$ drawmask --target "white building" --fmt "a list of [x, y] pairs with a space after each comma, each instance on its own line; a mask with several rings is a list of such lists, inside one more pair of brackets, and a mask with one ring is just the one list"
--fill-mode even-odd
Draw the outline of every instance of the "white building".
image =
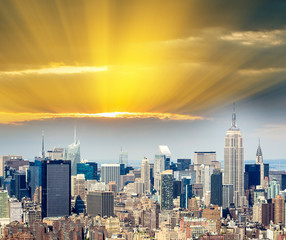
[[110, 182], [114, 182], [117, 184], [118, 188], [119, 191], [120, 187], [120, 164], [102, 164], [101, 167], [101, 182], [103, 182], [106, 184], [108, 184]]
[[232, 202], [233, 204], [233, 185], [231, 184], [223, 184], [223, 209], [225, 209], [229, 207]]
[[149, 160], [146, 158], [145, 157], [142, 161], [141, 170], [141, 179], [143, 180], [144, 184], [144, 192], [146, 193], [150, 193], [151, 188], [150, 185], [151, 184], [150, 179], [150, 167]]
[[9, 212], [10, 222], [16, 221], [21, 222], [22, 222], [22, 206], [21, 202], [20, 202], [15, 198], [10, 198], [9, 201]]
[[99, 182], [96, 180], [87, 180], [86, 183], [87, 191], [103, 191], [107, 190], [107, 185], [103, 182]]
[[230, 129], [226, 133], [224, 144], [224, 184], [232, 184], [234, 189], [234, 202], [236, 207], [243, 206], [243, 201], [242, 197], [244, 196], [244, 152], [243, 139], [240, 131], [236, 123], [236, 116], [235, 111], [232, 115], [232, 124]]

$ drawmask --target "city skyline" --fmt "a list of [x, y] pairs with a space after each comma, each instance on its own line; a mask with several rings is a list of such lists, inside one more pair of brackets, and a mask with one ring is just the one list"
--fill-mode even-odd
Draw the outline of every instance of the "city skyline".
[[[210, 118], [203, 122], [198, 122], [180, 121], [182, 122], [153, 119], [149, 120], [119, 119], [95, 120], [77, 120], [78, 139], [82, 142], [81, 147], [81, 157], [90, 161], [117, 163], [119, 159], [119, 155], [121, 148], [128, 153], [130, 164], [140, 165], [142, 157], [148, 157], [153, 163], [158, 145], [168, 145], [172, 153], [172, 157], [171, 161], [175, 162], [179, 158], [193, 158], [195, 151], [216, 151], [218, 161], [223, 161], [223, 141], [224, 137], [223, 133], [228, 129], [231, 124], [232, 104], [224, 110], [223, 114], [218, 115], [214, 118]], [[9, 135], [9, 129], [17, 128], [22, 130], [11, 135], [14, 139], [12, 145], [4, 139], [0, 140], [5, 151], [2, 150], [3, 155], [12, 154], [23, 155], [25, 159], [33, 160], [35, 156], [41, 156], [41, 131], [45, 127], [45, 150], [51, 150], [55, 147], [67, 147], [74, 142], [74, 125], [75, 123], [73, 119], [64, 119], [60, 120], [49, 120], [37, 122], [36, 123], [5, 127], [4, 131]], [[241, 106], [238, 104], [237, 109], [238, 121], [247, 144], [245, 148], [245, 160], [251, 160], [255, 161], [259, 137], [261, 140], [261, 145], [266, 160], [285, 159], [286, 153], [280, 144], [271, 142], [277, 137], [278, 141], [281, 137], [273, 136], [269, 129], [275, 129], [274, 133], [283, 130], [272, 126], [266, 127], [260, 132], [260, 128], [254, 128], [251, 132], [247, 131], [257, 124], [256, 119], [252, 122], [247, 120], [250, 115], [246, 115], [244, 110], [241, 114]], [[138, 121], [145, 128], [145, 132], [142, 136], [143, 131], [138, 133]], [[164, 128], [172, 132], [173, 139], [168, 137], [168, 132], [164, 132]], [[27, 147], [23, 146], [23, 137], [30, 140], [25, 142]], [[121, 125], [121, 130], [118, 130], [114, 123]], [[273, 146], [281, 151], [273, 153]], [[142, 149], [142, 138], [147, 139]], [[206, 135], [208, 133], [208, 138], [204, 138], [199, 135]], [[214, 125], [214, 123], [218, 124], [219, 128]], [[147, 137], [152, 135], [152, 140]], [[189, 133], [184, 129], [190, 129]], [[14, 150], [17, 144], [17, 151]]]

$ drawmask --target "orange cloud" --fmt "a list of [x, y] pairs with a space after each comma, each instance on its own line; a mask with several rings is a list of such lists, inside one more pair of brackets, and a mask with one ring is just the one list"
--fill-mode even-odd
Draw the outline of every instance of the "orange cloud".
[[16, 113], [0, 112], [0, 123], [5, 124], [20, 124], [27, 121], [40, 120], [60, 118], [103, 118], [126, 119], [149, 119], [151, 118], [163, 120], [176, 120], [183, 121], [204, 120], [204, 117], [200, 116], [194, 116], [181, 114], [167, 113], [163, 113], [141, 112], [117, 112], [95, 113]]

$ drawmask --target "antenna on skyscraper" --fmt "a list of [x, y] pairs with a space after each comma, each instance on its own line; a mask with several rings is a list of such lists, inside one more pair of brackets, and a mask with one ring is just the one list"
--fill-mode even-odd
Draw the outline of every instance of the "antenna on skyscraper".
[[44, 159], [45, 158], [45, 154], [44, 143], [44, 130], [42, 130], [42, 158]]
[[237, 128], [236, 123], [236, 116], [235, 107], [235, 103], [233, 103], [233, 107], [232, 122], [232, 128]]
[[76, 140], [77, 136], [75, 135], [77, 135], [76, 122], [75, 120], [74, 129], [74, 144], [76, 144]]

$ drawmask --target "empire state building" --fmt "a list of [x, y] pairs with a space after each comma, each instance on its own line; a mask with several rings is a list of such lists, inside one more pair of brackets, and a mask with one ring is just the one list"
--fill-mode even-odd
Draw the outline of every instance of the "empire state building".
[[235, 111], [232, 115], [232, 124], [230, 128], [226, 133], [224, 144], [224, 184], [232, 184], [234, 193], [234, 202], [236, 207], [243, 206], [244, 186], [244, 152], [243, 139], [240, 131], [236, 123], [236, 115]]

